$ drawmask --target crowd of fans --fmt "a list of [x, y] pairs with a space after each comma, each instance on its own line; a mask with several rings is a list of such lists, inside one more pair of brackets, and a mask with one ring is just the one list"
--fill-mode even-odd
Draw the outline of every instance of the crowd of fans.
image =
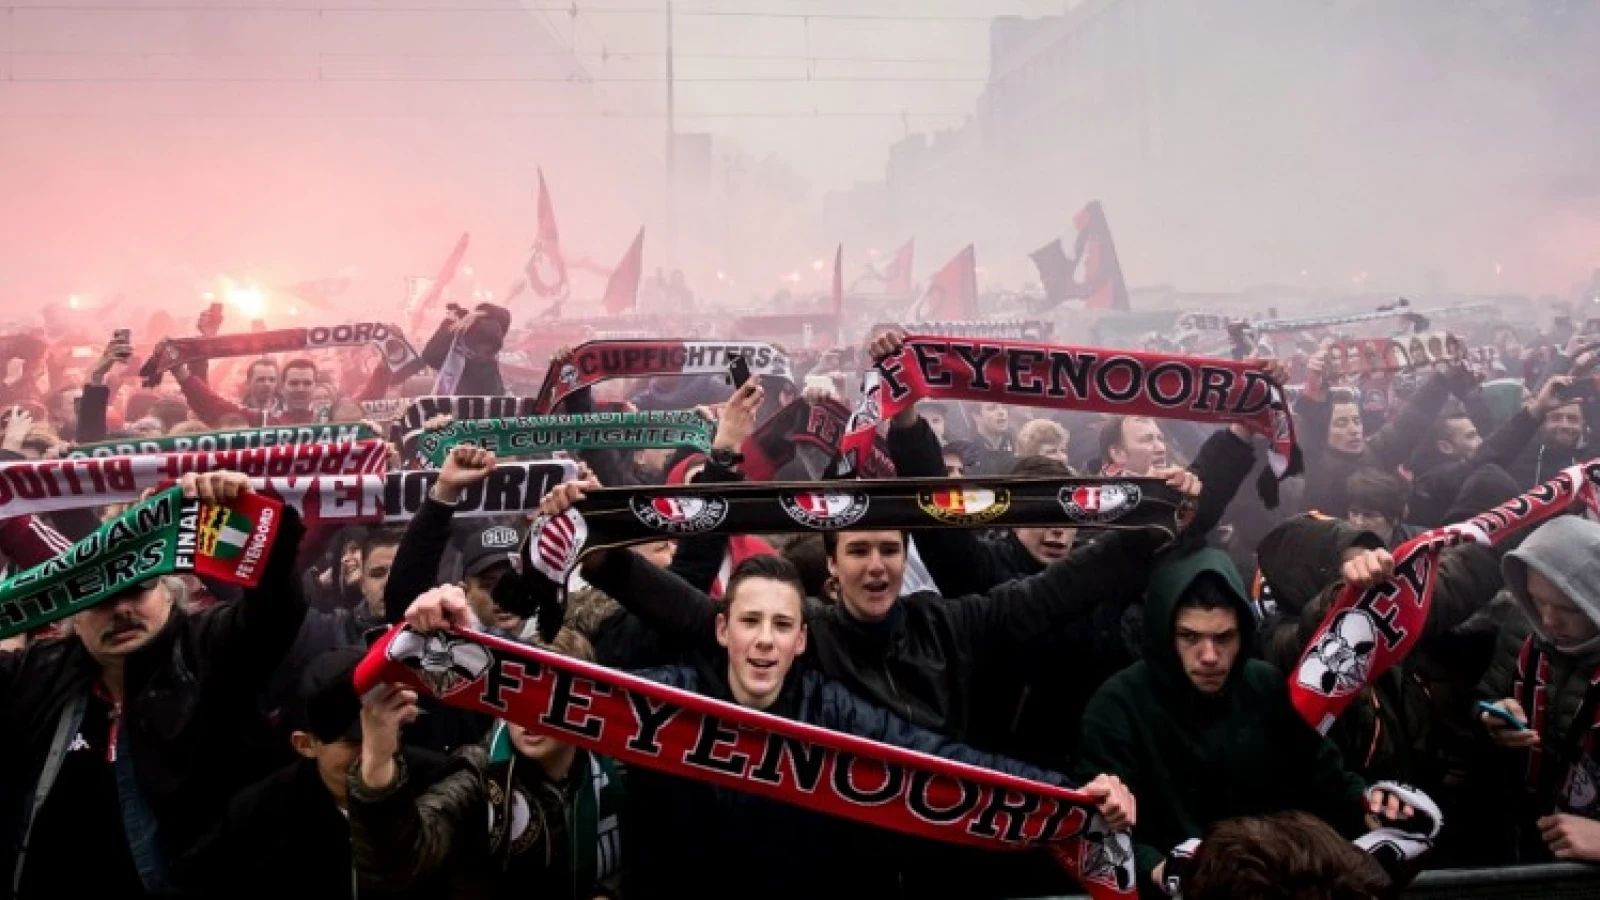
[[[1295, 414], [1306, 466], [1271, 509], [1242, 485], [1265, 465], [1264, 440], [1243, 427], [928, 400], [889, 421], [885, 442], [900, 477], [1124, 475], [1158, 477], [1197, 502], [1181, 534], [1041, 528], [689, 536], [586, 556], [553, 650], [751, 709], [1052, 784], [1084, 786], [1111, 827], [1131, 827], [1140, 893], [1197, 897], [1389, 897], [1419, 866], [1454, 867], [1600, 858], [1600, 526], [1574, 513], [1499, 545], [1465, 544], [1443, 552], [1424, 634], [1409, 657], [1367, 686], [1324, 738], [1291, 708], [1288, 676], [1343, 584], [1376, 585], [1393, 571], [1392, 551], [1422, 530], [1467, 519], [1590, 457], [1592, 349], [1575, 337], [1518, 375], [1485, 381], [1460, 364], [1419, 371], [1383, 405], [1326, 374], [1319, 352], [1260, 364], [1280, 382], [1298, 381]], [[535, 642], [535, 625], [494, 602], [532, 515], [454, 522], [455, 503], [498, 465], [493, 453], [463, 445], [449, 454], [421, 511], [403, 528], [305, 529], [289, 514], [257, 588], [239, 590], [190, 576], [160, 578], [41, 632], [9, 639], [0, 653], [0, 867], [14, 896], [1014, 896], [1072, 893], [1073, 881], [1042, 852], [983, 852], [911, 839], [679, 776], [632, 768], [534, 731], [467, 713], [395, 685], [358, 697], [350, 677], [372, 633], [400, 621], [424, 630], [450, 625]], [[7, 374], [0, 460], [40, 459], [98, 439], [367, 418], [359, 406], [390, 387], [350, 357], [261, 359], [180, 368], [161, 388], [140, 387], [133, 371], [148, 348], [119, 335], [87, 370], [22, 363]], [[584, 477], [553, 489], [537, 512], [556, 516], [599, 486], [742, 481], [739, 454], [782, 387], [756, 378], [736, 390], [725, 384], [607, 383], [607, 398], [642, 408], [716, 404], [713, 452], [586, 450]], [[0, 548], [13, 574], [55, 556], [101, 523], [97, 508], [0, 521]], [[437, 366], [456, 334], [473, 336], [461, 394], [501, 393], [494, 357], [511, 318], [492, 306], [442, 324], [423, 354]], [[1443, 824], [1427, 855], [1395, 865], [1351, 841], [1417, 817], [1418, 793], [1435, 802]], [[794, 375], [808, 401], [851, 400], [854, 373], [829, 371], [827, 356]], [[186, 475], [184, 490], [225, 499], [250, 488], [243, 475]], [[889, 331], [867, 347], [876, 358], [899, 350], [901, 335]], [[588, 389], [564, 402], [569, 413], [595, 407]]]

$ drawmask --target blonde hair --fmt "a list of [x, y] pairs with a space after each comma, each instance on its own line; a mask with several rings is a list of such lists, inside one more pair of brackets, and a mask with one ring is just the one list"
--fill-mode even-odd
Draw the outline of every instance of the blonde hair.
[[1069, 444], [1070, 434], [1063, 426], [1051, 420], [1041, 418], [1032, 420], [1023, 426], [1018, 433], [1016, 441], [1016, 456], [1021, 457], [1038, 455], [1041, 447], [1050, 444], [1059, 444], [1064, 448]]
[[169, 435], [187, 435], [205, 433], [211, 430], [210, 427], [203, 422], [192, 419], [189, 419], [178, 423], [171, 428], [167, 433]]

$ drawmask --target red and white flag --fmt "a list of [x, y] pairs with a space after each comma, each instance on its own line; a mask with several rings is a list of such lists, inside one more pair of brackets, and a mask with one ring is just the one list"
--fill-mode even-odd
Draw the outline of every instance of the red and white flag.
[[975, 255], [975, 247], [969, 243], [949, 263], [933, 276], [923, 296], [914, 307], [908, 320], [912, 322], [928, 320], [969, 320], [978, 318]]
[[616, 315], [636, 309], [638, 290], [642, 274], [642, 246], [645, 228], [641, 227], [634, 241], [623, 259], [611, 274], [603, 300], [603, 307], [608, 314]]
[[559, 235], [552, 202], [541, 169], [539, 173], [538, 222], [538, 233], [530, 255], [523, 268], [523, 272], [527, 285], [536, 295], [546, 298], [564, 297], [568, 293], [569, 287], [565, 261], [561, 251]]
[[887, 295], [904, 297], [911, 294], [913, 282], [914, 238], [907, 241], [897, 252], [878, 277], [885, 283], [884, 291]]

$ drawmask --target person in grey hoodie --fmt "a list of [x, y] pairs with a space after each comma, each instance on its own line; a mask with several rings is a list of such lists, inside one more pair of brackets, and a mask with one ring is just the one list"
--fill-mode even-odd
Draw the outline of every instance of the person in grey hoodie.
[[1510, 794], [1516, 811], [1507, 825], [1515, 830], [1515, 846], [1522, 862], [1553, 858], [1600, 862], [1600, 752], [1593, 735], [1600, 713], [1600, 525], [1575, 516], [1561, 516], [1541, 526], [1501, 561], [1506, 587], [1525, 616], [1506, 623], [1479, 694], [1506, 715], [1484, 712], [1481, 719], [1496, 749], [1485, 762], [1485, 790]]

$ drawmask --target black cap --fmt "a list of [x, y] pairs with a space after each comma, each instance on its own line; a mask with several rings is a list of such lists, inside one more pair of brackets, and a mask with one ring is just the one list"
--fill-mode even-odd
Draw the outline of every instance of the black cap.
[[468, 576], [478, 575], [499, 563], [511, 565], [522, 539], [522, 533], [518, 528], [508, 525], [491, 525], [466, 534], [462, 541], [463, 573]]
[[361, 741], [360, 716], [362, 705], [353, 685], [354, 670], [366, 654], [361, 648], [348, 647], [330, 650], [313, 659], [302, 674], [297, 699], [291, 710], [291, 730], [307, 731], [325, 744], [343, 741]]

